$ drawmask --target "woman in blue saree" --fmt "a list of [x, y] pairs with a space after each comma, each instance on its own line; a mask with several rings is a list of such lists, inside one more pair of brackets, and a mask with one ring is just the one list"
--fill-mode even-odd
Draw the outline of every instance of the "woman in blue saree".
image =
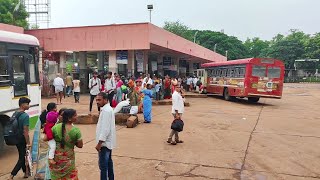
[[144, 93], [143, 106], [143, 111], [145, 123], [151, 123], [152, 115], [151, 116], [152, 110], [152, 100], [153, 94], [152, 89], [151, 91], [152, 86], [151, 84], [147, 84], [147, 89], [142, 90], [143, 95]]

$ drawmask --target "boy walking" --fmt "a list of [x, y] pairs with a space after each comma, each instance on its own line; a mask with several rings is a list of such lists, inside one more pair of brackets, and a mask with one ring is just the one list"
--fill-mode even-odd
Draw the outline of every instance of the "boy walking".
[[[184, 101], [185, 101], [182, 94], [181, 93], [181, 86], [177, 86], [175, 87], [175, 91], [172, 95], [172, 113], [174, 118], [177, 119], [181, 119], [184, 112]], [[179, 136], [178, 134], [179, 132], [172, 129], [167, 141], [167, 143], [172, 143], [170, 144], [175, 145], [178, 143], [183, 143], [183, 141], [179, 140]], [[173, 136], [175, 136], [175, 140], [173, 142]]]
[[[98, 94], [100, 93], [101, 87], [101, 80], [97, 77], [98, 75], [96, 71], [95, 73], [94, 71], [93, 76], [89, 81], [90, 97], [89, 115], [91, 115], [93, 102], [97, 95]], [[100, 107], [98, 105], [98, 111], [100, 111]]]

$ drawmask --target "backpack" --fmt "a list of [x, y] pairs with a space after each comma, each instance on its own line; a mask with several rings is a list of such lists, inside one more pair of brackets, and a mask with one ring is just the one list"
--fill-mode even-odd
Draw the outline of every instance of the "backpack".
[[20, 129], [19, 128], [19, 117], [25, 112], [17, 112], [19, 113], [14, 113], [10, 119], [7, 123], [4, 128], [4, 138], [7, 145], [16, 145], [20, 143], [22, 141], [20, 141], [23, 136], [22, 130]]
[[200, 86], [201, 80], [199, 79], [196, 84], [196, 86]]

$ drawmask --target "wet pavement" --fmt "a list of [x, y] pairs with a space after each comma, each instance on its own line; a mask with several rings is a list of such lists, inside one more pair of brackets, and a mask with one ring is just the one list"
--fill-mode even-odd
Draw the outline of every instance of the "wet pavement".
[[[186, 98], [190, 104], [183, 116], [185, 127], [180, 136], [184, 143], [175, 146], [165, 143], [170, 131], [170, 125], [172, 121], [171, 106], [153, 106], [153, 119], [151, 124], [139, 124], [136, 128], [130, 129], [123, 126], [117, 126], [117, 147], [113, 152], [113, 157], [116, 179], [123, 180], [162, 180], [193, 179], [197, 180], [208, 179], [242, 179], [246, 180], [287, 179], [291, 180], [320, 179], [320, 157], [319, 153], [320, 145], [320, 113], [319, 109], [320, 99], [320, 84], [285, 84], [283, 99], [261, 99], [260, 103], [252, 104], [243, 99], [236, 102], [228, 102], [219, 97], [197, 98]], [[99, 179], [98, 157], [95, 148], [95, 125], [77, 125], [81, 129], [85, 145], [83, 149], [76, 149], [76, 161], [80, 179], [89, 180]], [[0, 156], [0, 179], [6, 179], [16, 160], [16, 149], [12, 147], [6, 147], [5, 151]], [[79, 114], [88, 114], [89, 96], [82, 96], [79, 104], [73, 103], [71, 97], [67, 98], [60, 107], [71, 107], [76, 108]], [[43, 106], [53, 100], [43, 99]], [[96, 106], [93, 113], [97, 113]]]

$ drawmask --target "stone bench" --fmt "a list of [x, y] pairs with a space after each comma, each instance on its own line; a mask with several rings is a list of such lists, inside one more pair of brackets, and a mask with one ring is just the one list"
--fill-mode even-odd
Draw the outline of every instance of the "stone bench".
[[[136, 116], [131, 116], [130, 114], [122, 113], [116, 113], [115, 116], [115, 122], [116, 124], [125, 125], [129, 128], [135, 127], [138, 123], [138, 117]], [[87, 115], [78, 115], [78, 118], [75, 124], [97, 124], [99, 116], [97, 115], [89, 115], [85, 114]], [[134, 118], [135, 117], [137, 118]]]
[[[153, 101], [152, 104], [156, 106], [159, 105], [172, 105], [172, 100], [160, 100], [158, 101]], [[184, 103], [185, 107], [189, 107], [190, 105], [190, 103], [188, 102], [186, 102]]]

